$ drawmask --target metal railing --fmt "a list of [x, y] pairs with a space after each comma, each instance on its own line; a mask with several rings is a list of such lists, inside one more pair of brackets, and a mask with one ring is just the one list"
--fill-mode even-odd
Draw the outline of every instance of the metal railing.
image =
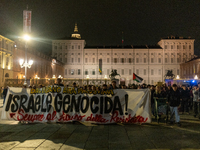
[[[67, 85], [72, 86], [72, 85], [75, 81], [75, 83], [80, 86], [89, 85], [96, 85], [111, 84], [111, 80], [109, 79], [73, 79], [63, 78], [62, 80], [64, 85]], [[38, 86], [41, 85], [45, 86], [52, 85], [55, 83], [56, 83], [56, 78], [42, 78], [38, 79], [28, 79], [27, 82], [28, 87], [30, 85], [34, 85]], [[4, 85], [4, 86], [15, 87], [22, 87], [24, 83], [24, 79], [6, 79]]]

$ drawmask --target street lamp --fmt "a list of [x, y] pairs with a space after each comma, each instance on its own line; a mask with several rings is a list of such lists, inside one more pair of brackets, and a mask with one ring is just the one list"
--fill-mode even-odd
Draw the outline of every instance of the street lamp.
[[107, 84], [107, 76], [106, 74], [104, 78], [105, 80], [105, 84]]
[[198, 77], [199, 76], [195, 75], [194, 79], [198, 79]]
[[89, 79], [89, 75], [86, 76], [87, 81], [87, 85], [88, 87]]
[[29, 62], [27, 62], [27, 50], [28, 46], [27, 45], [27, 41], [31, 40], [30, 39], [30, 36], [26, 35], [25, 34], [23, 38], [25, 41], [25, 60], [21, 59], [20, 58], [19, 63], [22, 69], [24, 66], [25, 70], [25, 76], [24, 85], [27, 85], [26, 79], [27, 77], [27, 67], [30, 68], [31, 68], [32, 63], [33, 65], [33, 60], [29, 60]]
[[41, 78], [36, 75], [35, 77], [36, 81], [36, 86], [37, 84], [37, 79], [39, 79]]
[[180, 79], [179, 75], [177, 75], [176, 79]]

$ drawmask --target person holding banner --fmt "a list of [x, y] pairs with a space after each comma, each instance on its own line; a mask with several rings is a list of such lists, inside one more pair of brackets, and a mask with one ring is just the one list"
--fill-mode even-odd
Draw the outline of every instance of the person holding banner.
[[3, 95], [4, 99], [3, 104], [5, 103], [5, 99], [7, 94], [8, 88], [9, 87], [5, 87], [3, 91]]
[[62, 83], [62, 82], [61, 78], [57, 78], [57, 83], [53, 85], [64, 86]]
[[116, 81], [114, 79], [112, 82], [112, 87], [111, 85], [110, 89], [118, 89], [118, 87], [116, 85]]

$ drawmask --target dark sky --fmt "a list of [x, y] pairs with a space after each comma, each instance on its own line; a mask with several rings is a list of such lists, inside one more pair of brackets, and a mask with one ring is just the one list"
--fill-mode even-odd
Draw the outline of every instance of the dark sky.
[[27, 3], [32, 12], [32, 35], [36, 41], [30, 43], [43, 52], [51, 52], [51, 40], [54, 39], [69, 36], [73, 31], [75, 22], [77, 21], [79, 32], [88, 45], [117, 45], [121, 44], [122, 34], [122, 30], [124, 33], [124, 45], [146, 45], [144, 44], [155, 45], [162, 37], [166, 37], [171, 35], [187, 37], [190, 36], [195, 39], [195, 54], [200, 54], [200, 0], [0, 0], [0, 34], [9, 38], [13, 39], [22, 34], [23, 24], [22, 11], [26, 9]]

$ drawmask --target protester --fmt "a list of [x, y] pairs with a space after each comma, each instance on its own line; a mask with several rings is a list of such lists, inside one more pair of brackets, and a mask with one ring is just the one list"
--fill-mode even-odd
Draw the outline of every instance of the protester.
[[4, 97], [3, 105], [5, 102], [6, 96], [8, 91], [8, 87], [4, 87], [3, 94], [3, 99]]
[[[193, 99], [194, 113], [194, 117], [198, 117], [197, 116], [199, 112], [198, 111], [199, 97], [199, 87], [196, 86], [198, 85], [195, 85], [193, 91]], [[199, 117], [200, 119], [200, 116]]]
[[118, 87], [116, 85], [116, 81], [114, 80], [113, 79], [111, 89], [118, 89]]
[[57, 83], [53, 85], [64, 86], [62, 82], [62, 79], [61, 78], [57, 78]]
[[92, 87], [92, 91], [96, 91], [96, 86], [94, 84]]
[[172, 89], [169, 93], [168, 97], [168, 101], [170, 108], [170, 124], [173, 124], [174, 120], [174, 114], [175, 116], [175, 121], [179, 127], [180, 125], [181, 127], [180, 118], [180, 117], [178, 113], [178, 108], [180, 104], [180, 93], [178, 89], [177, 91], [177, 86], [178, 85], [174, 84], [172, 85]]
[[103, 89], [101, 90], [106, 91], [107, 89], [107, 85], [105, 84], [103, 84]]
[[188, 103], [190, 98], [190, 94], [185, 85], [182, 86], [181, 97], [181, 111], [183, 115], [185, 110], [187, 114], [189, 114], [189, 110]]

